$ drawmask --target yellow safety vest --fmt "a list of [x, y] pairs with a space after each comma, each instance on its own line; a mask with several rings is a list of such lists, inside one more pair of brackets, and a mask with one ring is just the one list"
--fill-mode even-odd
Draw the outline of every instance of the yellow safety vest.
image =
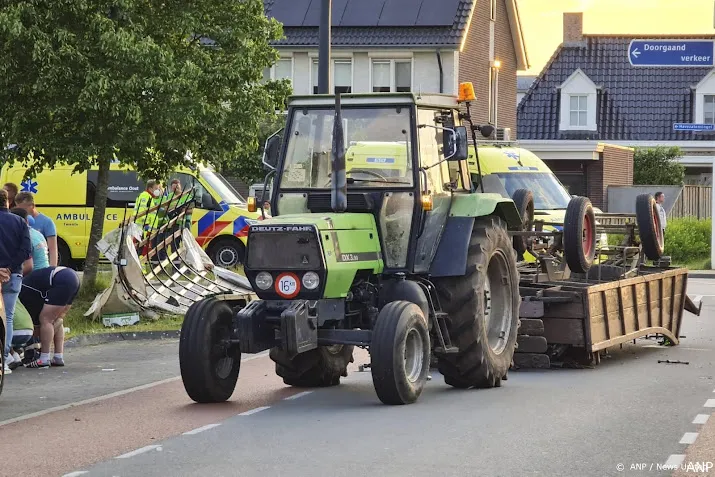
[[[146, 189], [137, 198], [134, 209], [134, 215], [135, 217], [156, 205], [156, 202], [154, 198]], [[136, 224], [142, 227], [147, 226], [151, 227], [156, 225], [155, 223], [156, 213], [155, 211], [135, 219]]]

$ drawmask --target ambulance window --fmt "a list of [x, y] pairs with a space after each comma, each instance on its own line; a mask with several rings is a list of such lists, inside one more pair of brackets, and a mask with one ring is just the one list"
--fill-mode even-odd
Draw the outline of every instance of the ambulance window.
[[[124, 208], [129, 204], [135, 202], [138, 196], [145, 187], [144, 183], [138, 179], [136, 171], [109, 171], [109, 183], [107, 197], [107, 208]], [[97, 187], [98, 175], [98, 171], [87, 171], [87, 207], [93, 207]]]
[[[207, 210], [222, 210], [220, 205], [218, 203], [196, 177], [189, 174], [183, 173], [179, 173], [174, 176], [181, 181], [182, 190], [185, 191], [191, 187], [195, 187], [195, 196], [197, 207]], [[171, 179], [167, 182], [170, 183]]]

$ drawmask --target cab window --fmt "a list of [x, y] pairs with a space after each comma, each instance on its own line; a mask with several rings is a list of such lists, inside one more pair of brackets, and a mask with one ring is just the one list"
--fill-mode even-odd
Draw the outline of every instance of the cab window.
[[174, 178], [178, 178], [181, 182], [182, 190], [185, 191], [192, 187], [195, 187], [195, 198], [197, 207], [207, 210], [223, 210], [219, 204], [197, 178], [187, 173], [178, 173], [171, 176], [167, 182], [169, 185]]

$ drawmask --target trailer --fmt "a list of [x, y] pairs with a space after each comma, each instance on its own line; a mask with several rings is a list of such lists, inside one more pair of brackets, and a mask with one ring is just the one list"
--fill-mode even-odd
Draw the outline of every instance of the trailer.
[[[512, 368], [589, 367], [597, 365], [609, 348], [642, 338], [655, 338], [667, 345], [678, 345], [684, 310], [699, 316], [702, 304], [696, 305], [687, 295], [688, 269], [670, 266], [669, 258], [663, 256], [663, 235], [653, 197], [645, 193], [637, 198], [636, 214], [591, 214], [591, 220], [578, 219], [589, 216], [590, 201], [580, 200], [581, 214], [568, 213], [564, 224], [550, 224], [525, 218], [524, 230], [512, 234], [538, 258], [535, 263], [520, 262], [520, 325]], [[624, 237], [619, 245], [603, 245], [595, 247], [592, 239], [602, 233]], [[548, 225], [563, 225], [563, 230], [545, 232], [543, 228]], [[581, 244], [576, 240], [580, 230]]]

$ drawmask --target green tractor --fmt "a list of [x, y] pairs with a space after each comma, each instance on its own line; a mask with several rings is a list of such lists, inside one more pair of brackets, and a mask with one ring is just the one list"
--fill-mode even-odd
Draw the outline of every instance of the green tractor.
[[[367, 94], [293, 96], [289, 101], [285, 132], [267, 140], [264, 161], [272, 174], [271, 216], [250, 227], [244, 271], [258, 299], [246, 304], [229, 295], [212, 296], [194, 304], [185, 316], [180, 341], [180, 369], [187, 394], [197, 403], [227, 401], [236, 387], [242, 353], [258, 353], [268, 350], [276, 371], [286, 384], [302, 388], [338, 385], [352, 360], [355, 346], [369, 349], [372, 379], [377, 396], [384, 404], [404, 404], [416, 402], [427, 382], [432, 354], [446, 384], [459, 388], [497, 388], [507, 376], [516, 344], [520, 302], [516, 254], [508, 230], [520, 230], [522, 220], [513, 201], [494, 193], [482, 193], [472, 181], [467, 161], [468, 129], [475, 135], [467, 101], [464, 114], [456, 97], [440, 94], [381, 93]], [[364, 164], [346, 168], [346, 147], [363, 141], [393, 142], [395, 153], [361, 159]]]

